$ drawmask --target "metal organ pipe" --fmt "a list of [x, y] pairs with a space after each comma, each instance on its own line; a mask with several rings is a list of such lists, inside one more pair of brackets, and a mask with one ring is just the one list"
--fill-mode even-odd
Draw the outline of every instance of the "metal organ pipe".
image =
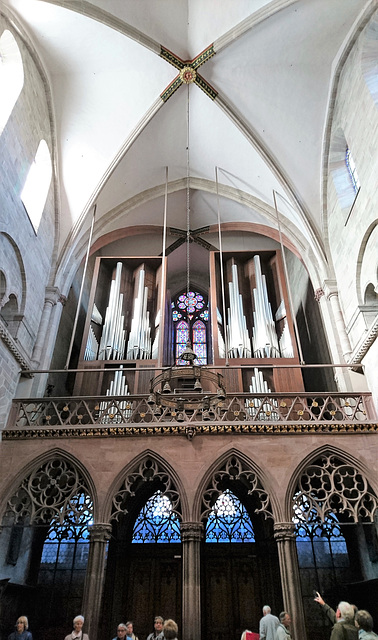
[[242, 296], [239, 292], [238, 276], [237, 265], [232, 265], [232, 280], [229, 284], [229, 290], [230, 306], [228, 310], [228, 323], [229, 349], [228, 353], [231, 358], [242, 358], [251, 357], [251, 343], [246, 323], [246, 319], [243, 310]]
[[98, 359], [107, 360], [113, 359], [118, 360], [124, 358], [125, 342], [124, 316], [122, 312], [123, 310], [123, 294], [120, 293], [122, 270], [123, 266], [121, 262], [117, 262], [115, 278], [111, 282], [109, 298], [109, 303], [106, 312], [104, 325], [100, 345]]
[[127, 348], [127, 359], [146, 359], [151, 358], [151, 331], [149, 317], [149, 312], [147, 311], [148, 293], [148, 287], [144, 287], [145, 277], [145, 272], [142, 268], [139, 272], [138, 292], [134, 304], [134, 310]]
[[265, 276], [261, 272], [260, 256], [256, 255], [254, 259], [256, 282], [256, 286], [253, 290], [254, 311], [253, 316], [254, 323], [252, 339], [254, 357], [260, 358], [273, 357], [280, 357], [278, 341], [270, 303], [269, 303]]

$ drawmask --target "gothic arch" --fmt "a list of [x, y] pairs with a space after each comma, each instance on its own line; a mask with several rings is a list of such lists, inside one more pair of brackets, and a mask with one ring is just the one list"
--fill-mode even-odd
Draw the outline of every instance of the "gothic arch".
[[351, 522], [373, 522], [375, 513], [378, 509], [378, 494], [374, 486], [375, 482], [369, 469], [359, 460], [344, 450], [338, 449], [326, 443], [321, 447], [313, 451], [304, 459], [293, 473], [289, 483], [285, 503], [285, 511], [288, 522], [292, 520], [293, 514], [293, 500], [295, 491], [298, 485], [302, 480], [301, 491], [302, 495], [310, 498], [310, 503], [316, 510], [318, 517], [323, 521], [327, 513], [341, 513]]
[[125, 466], [112, 483], [104, 503], [103, 512], [103, 522], [109, 522], [116, 521], [120, 515], [127, 512], [127, 506], [130, 502], [142, 488], [144, 482], [159, 485], [163, 492], [170, 497], [174, 509], [183, 521], [187, 521], [189, 512], [187, 497], [181, 482], [176, 472], [161, 456], [150, 450], [145, 450]]
[[248, 492], [252, 492], [259, 503], [256, 510], [266, 517], [275, 520], [279, 519], [280, 508], [268, 479], [259, 467], [251, 460], [236, 449], [231, 449], [226, 452], [211, 465], [199, 485], [194, 499], [193, 510], [193, 517], [195, 521], [200, 521], [205, 519], [210, 512], [211, 506], [223, 491], [222, 486], [222, 481], [227, 477], [232, 478], [245, 487]]
[[[39, 471], [47, 473], [45, 479], [55, 480], [47, 466], [57, 460], [56, 470], [68, 473], [67, 482], [60, 487], [60, 497], [52, 498], [48, 506], [50, 510], [65, 508], [70, 499], [75, 493], [72, 489], [83, 488], [91, 497], [94, 520], [97, 509], [97, 493], [92, 479], [88, 472], [79, 460], [69, 453], [59, 448], [55, 448], [46, 452], [30, 461], [20, 470], [3, 494], [3, 499], [0, 506], [0, 519], [3, 520], [7, 513], [15, 513], [16, 519], [28, 514], [27, 489], [23, 488], [23, 484], [32, 479], [34, 474], [37, 481], [37, 475]], [[48, 517], [42, 503], [38, 509], [35, 496], [28, 495], [32, 503], [31, 508], [31, 524], [35, 517]], [[10, 502], [18, 496], [18, 492], [22, 492], [20, 512], [10, 507]], [[64, 463], [59, 470], [59, 460]]]

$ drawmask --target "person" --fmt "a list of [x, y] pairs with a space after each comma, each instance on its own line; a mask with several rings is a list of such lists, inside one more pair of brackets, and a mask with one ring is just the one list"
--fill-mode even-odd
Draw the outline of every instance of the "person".
[[160, 616], [155, 616], [154, 621], [154, 631], [148, 635], [147, 640], [163, 640], [164, 636], [163, 631], [163, 627], [164, 619]]
[[358, 632], [354, 622], [354, 616], [355, 612], [353, 606], [347, 602], [341, 601], [338, 605], [336, 612], [336, 622], [332, 628], [330, 640], [358, 640]]
[[84, 640], [89, 640], [88, 635], [84, 633], [83, 632], [82, 630], [84, 622], [84, 617], [81, 615], [77, 615], [73, 620], [73, 631], [69, 634], [66, 636], [64, 640], [77, 640], [75, 639]]
[[373, 619], [369, 612], [365, 610], [357, 610], [355, 617], [355, 626], [357, 627], [359, 640], [378, 640], [378, 635], [373, 632]]
[[291, 622], [291, 618], [288, 612], [284, 611], [279, 614], [279, 624], [276, 630], [275, 635], [275, 640], [291, 640], [290, 627]]
[[129, 640], [138, 640], [137, 636], [133, 633], [133, 623], [132, 621], [128, 621], [127, 623], [126, 621], [126, 639]]
[[279, 624], [279, 621], [277, 617], [271, 614], [271, 609], [269, 605], [266, 605], [262, 608], [263, 616], [260, 620], [259, 625], [259, 634], [260, 640], [274, 640], [276, 631]]
[[177, 640], [178, 628], [178, 627], [175, 621], [171, 619], [168, 619], [164, 621], [163, 628], [163, 638], [166, 640]]
[[125, 623], [119, 623], [117, 627], [117, 634], [115, 638], [112, 639], [114, 640], [125, 640], [127, 631]]
[[248, 630], [244, 630], [241, 636], [241, 639], [239, 640], [247, 640], [247, 634], [252, 633]]
[[28, 631], [28, 620], [26, 616], [20, 616], [17, 620], [15, 626], [16, 630], [8, 636], [8, 640], [32, 640], [32, 635], [30, 631]]
[[316, 593], [316, 597], [314, 597], [314, 601], [318, 603], [322, 608], [323, 611], [327, 616], [333, 625], [337, 622], [336, 616], [336, 612], [327, 604], [325, 602], [319, 592], [313, 592]]

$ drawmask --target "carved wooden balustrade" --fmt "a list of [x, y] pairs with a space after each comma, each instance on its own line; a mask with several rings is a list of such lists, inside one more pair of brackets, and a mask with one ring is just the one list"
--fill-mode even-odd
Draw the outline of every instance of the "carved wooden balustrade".
[[361, 432], [378, 431], [377, 419], [371, 401], [371, 393], [306, 393], [283, 393], [255, 394], [247, 393], [227, 394], [221, 401], [215, 397], [202, 394], [182, 393], [179, 397], [173, 394], [159, 402], [152, 403], [148, 395], [140, 395], [93, 397], [63, 397], [14, 400], [7, 425], [2, 434], [3, 439], [35, 437], [109, 436], [183, 433], [190, 438], [199, 433], [258, 433]]

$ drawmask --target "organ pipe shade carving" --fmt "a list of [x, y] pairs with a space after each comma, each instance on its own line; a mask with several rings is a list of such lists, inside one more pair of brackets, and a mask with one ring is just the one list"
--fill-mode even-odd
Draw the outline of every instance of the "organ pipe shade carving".
[[148, 287], [144, 286], [145, 278], [145, 270], [141, 269], [139, 272], [139, 276], [137, 296], [134, 301], [134, 306], [133, 315], [127, 348], [127, 359], [131, 360], [142, 359], [147, 359], [151, 358], [151, 331], [149, 317], [149, 311], [147, 311], [148, 293]]
[[254, 357], [259, 358], [265, 358], [280, 357], [278, 340], [272, 313], [271, 306], [269, 302], [265, 275], [262, 274], [261, 269], [260, 257], [257, 254], [254, 259], [256, 286], [253, 290], [253, 303], [254, 307], [253, 318], [253, 331], [252, 340]]
[[106, 311], [105, 320], [102, 333], [98, 357], [99, 360], [117, 360], [124, 359], [126, 333], [124, 327], [123, 302], [123, 294], [120, 293], [122, 272], [123, 263], [117, 262], [115, 277], [111, 283], [109, 298], [109, 303]]
[[227, 329], [228, 335], [228, 353], [230, 358], [247, 358], [251, 357], [251, 341], [247, 327], [246, 320], [243, 310], [243, 303], [242, 296], [239, 292], [238, 274], [237, 265], [232, 265], [232, 280], [229, 284], [229, 292], [230, 306], [228, 309], [228, 325]]

